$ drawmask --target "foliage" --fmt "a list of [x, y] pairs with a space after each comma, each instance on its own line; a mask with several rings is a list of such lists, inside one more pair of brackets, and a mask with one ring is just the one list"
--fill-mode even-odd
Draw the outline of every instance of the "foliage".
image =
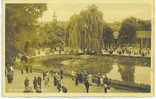
[[76, 48], [84, 50], [84, 49], [93, 50], [97, 50], [101, 49], [103, 44], [105, 40], [107, 41], [111, 41], [113, 38], [113, 32], [109, 26], [105, 23], [103, 19], [103, 15], [101, 11], [99, 11], [95, 5], [90, 5], [87, 10], [83, 10], [79, 13], [81, 14], [74, 15], [71, 17], [66, 30], [66, 46], [68, 46], [72, 48]]
[[135, 42], [136, 38], [136, 18], [131, 17], [126, 19], [121, 23], [121, 25], [119, 33], [119, 43], [121, 44], [126, 43], [127, 44], [131, 44]]
[[6, 5], [5, 14], [6, 14], [5, 21], [5, 36], [6, 36], [5, 40], [6, 46], [5, 45], [6, 53], [6, 63], [12, 63], [12, 60], [16, 57], [18, 53], [26, 54], [27, 56], [31, 51], [29, 50], [34, 48], [33, 47], [37, 46], [38, 37], [37, 32], [38, 27], [37, 20], [42, 14], [46, 9], [46, 4], [8, 4]]
[[53, 22], [49, 22], [43, 25], [43, 27], [41, 29], [40, 36], [41, 36], [43, 41], [41, 45], [43, 47], [48, 47], [53, 48], [60, 47], [60, 48], [64, 47], [65, 38], [65, 34], [64, 23], [52, 21]]

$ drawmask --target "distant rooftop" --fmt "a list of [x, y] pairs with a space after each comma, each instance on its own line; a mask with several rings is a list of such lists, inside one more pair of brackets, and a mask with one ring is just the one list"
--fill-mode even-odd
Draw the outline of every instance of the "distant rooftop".
[[151, 31], [136, 31], [136, 37], [139, 38], [151, 38]]

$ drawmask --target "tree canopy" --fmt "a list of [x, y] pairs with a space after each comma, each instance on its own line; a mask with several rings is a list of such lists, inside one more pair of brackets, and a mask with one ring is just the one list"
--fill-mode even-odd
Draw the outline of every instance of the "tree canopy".
[[66, 31], [66, 45], [72, 48], [79, 48], [83, 50], [85, 49], [92, 50], [100, 50], [104, 44], [104, 41], [109, 41], [113, 40], [113, 32], [112, 30], [103, 19], [103, 13], [97, 9], [98, 8], [94, 5], [92, 5], [87, 8], [89, 9], [83, 10], [78, 14], [72, 16], [69, 21]]
[[26, 54], [27, 55], [29, 54], [29, 50], [34, 47], [37, 46], [38, 38], [37, 31], [39, 24], [38, 26], [37, 20], [43, 13], [47, 9], [46, 4], [8, 4], [6, 5], [5, 14], [5, 33], [6, 39], [5, 37], [6, 44], [5, 48], [6, 54], [6, 64], [7, 62], [11, 63], [13, 58], [13, 57], [17, 56], [18, 53]]
[[151, 20], [143, 20], [132, 17], [130, 17], [122, 21], [121, 26], [119, 32], [119, 43], [121, 44], [125, 43], [126, 44], [130, 44], [135, 43], [136, 39], [136, 31], [151, 31]]
[[64, 23], [60, 22], [55, 22], [54, 20], [52, 21], [47, 23], [42, 26], [44, 27], [41, 27], [40, 34], [41, 37], [43, 37], [42, 42], [42, 47], [46, 47], [53, 48], [60, 47], [60, 48], [64, 47], [65, 39], [65, 31], [64, 27], [65, 29]]
[[125, 19], [121, 24], [120, 30], [119, 33], [119, 40], [120, 44], [124, 43], [129, 44], [134, 43], [136, 38], [136, 18], [132, 17]]
[[54, 48], [58, 47], [62, 48], [64, 47], [68, 47], [72, 49], [80, 49], [84, 51], [101, 51], [101, 49], [106, 48], [108, 47], [105, 45], [110, 45], [110, 43], [113, 43], [114, 39], [113, 32], [118, 33], [119, 30], [119, 34], [118, 39], [120, 44], [131, 44], [135, 42], [136, 38], [136, 31], [141, 30], [150, 31], [151, 29], [151, 24], [150, 20], [143, 20], [137, 19], [133, 17], [130, 17], [122, 21], [123, 22], [106, 23], [103, 18], [103, 12], [99, 11], [97, 6], [93, 5], [88, 6], [88, 8], [84, 10], [81, 10], [80, 13], [72, 15], [69, 20], [70, 21], [63, 22], [57, 21], [57, 19], [51, 21], [43, 24], [38, 22], [38, 18], [42, 17], [42, 15], [47, 9], [47, 8], [46, 4], [8, 4], [6, 5], [5, 14], [5, 36], [6, 36], [5, 40], [6, 62], [12, 62], [14, 58], [15, 57], [16, 57], [18, 53], [22, 53], [22, 54], [27, 56], [32, 54], [34, 49], [39, 47]]

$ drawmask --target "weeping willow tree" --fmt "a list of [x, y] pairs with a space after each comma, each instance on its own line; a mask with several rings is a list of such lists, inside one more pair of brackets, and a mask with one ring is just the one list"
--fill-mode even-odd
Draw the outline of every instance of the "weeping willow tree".
[[104, 47], [105, 43], [109, 43], [112, 42], [113, 38], [113, 32], [111, 28], [105, 23], [103, 19], [103, 15], [101, 11], [99, 11], [95, 5], [92, 5], [87, 8], [89, 9], [83, 10], [78, 14], [72, 16], [69, 21], [66, 31], [66, 46], [73, 48], [77, 48], [83, 50], [87, 49], [88, 51], [95, 50], [97, 51], [100, 50]]

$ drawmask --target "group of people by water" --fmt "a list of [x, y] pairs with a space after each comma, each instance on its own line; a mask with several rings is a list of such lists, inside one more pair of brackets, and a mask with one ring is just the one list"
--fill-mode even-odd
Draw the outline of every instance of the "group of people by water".
[[[44, 55], [49, 55], [60, 54], [68, 54], [66, 55], [70, 54], [83, 55], [110, 55], [125, 56], [140, 57], [150, 57], [151, 53], [151, 49], [150, 48], [146, 48], [130, 47], [119, 47], [115, 48], [111, 47], [113, 48], [104, 48], [99, 50], [97, 49], [98, 50], [85, 49], [81, 50], [83, 49], [64, 49], [66, 48], [59, 50], [53, 49], [38, 51], [39, 53], [36, 54], [39, 55], [41, 54], [42, 55], [44, 56], [43, 52], [44, 53], [47, 53]], [[42, 54], [40, 53], [42, 52]]]
[[[41, 75], [37, 75], [33, 76], [31, 76], [35, 78], [31, 79], [27, 76], [24, 76], [25, 75], [30, 74], [35, 72], [34, 70], [32, 73], [32, 68], [28, 68], [27, 65], [24, 70], [22, 68], [21, 70], [21, 74], [22, 76], [26, 77], [24, 79], [24, 88], [25, 86], [24, 91], [25, 93], [30, 92], [42, 93], [43, 86], [45, 88], [49, 88], [51, 86], [55, 86], [55, 87], [60, 94], [60, 92], [63, 93], [67, 93], [68, 91], [67, 87], [64, 85], [63, 81], [66, 75], [65, 75], [63, 70], [61, 68], [59, 72], [55, 72], [51, 70], [47, 71], [40, 72], [42, 73], [42, 77]], [[80, 84], [84, 85], [85, 89], [86, 92], [89, 93], [90, 86], [93, 86], [93, 82], [95, 85], [96, 83], [98, 87], [104, 87], [104, 91], [106, 94], [108, 89], [109, 91], [110, 87], [110, 82], [107, 77], [108, 76], [102, 77], [103, 78], [97, 77], [95, 78], [90, 80], [90, 76], [89, 74], [85, 74], [78, 72], [80, 73], [75, 73], [75, 75], [71, 74], [70, 77], [68, 74], [68, 78], [69, 76], [75, 83], [74, 87], [80, 87], [79, 84]], [[9, 76], [7, 76], [8, 80], [8, 83], [11, 83], [10, 80]], [[32, 88], [31, 83], [31, 81], [33, 86]], [[103, 81], [101, 80], [102, 78], [103, 80]], [[51, 81], [53, 82], [50, 82]]]
[[76, 73], [74, 77], [75, 77], [75, 85], [78, 86], [78, 84], [83, 83], [84, 83], [86, 90], [87, 94], [89, 91], [90, 86], [104, 87], [102, 88], [104, 88], [104, 92], [107, 93], [107, 92], [110, 88], [111, 86], [111, 82], [108, 78], [106, 74], [104, 75], [98, 74], [93, 76], [92, 74], [84, 73], [83, 73], [79, 72], [81, 73]]
[[[61, 83], [63, 79], [63, 72], [61, 69], [59, 73], [53, 73], [53, 71], [46, 71], [42, 72], [42, 76], [35, 76], [33, 80], [33, 90], [34, 88], [35, 92], [40, 93], [42, 92], [42, 87], [43, 89], [42, 85], [44, 85], [44, 88], [49, 88], [52, 84], [51, 82], [50, 84], [50, 80], [54, 79], [53, 80], [53, 85], [57, 88], [58, 92], [67, 93], [67, 88]], [[29, 86], [30, 85], [29, 82], [30, 82], [28, 78], [26, 77], [24, 82], [25, 90], [24, 92], [32, 92]], [[28, 73], [27, 71], [26, 73]], [[43, 83], [45, 84], [42, 84]]]
[[115, 48], [105, 49], [101, 51], [105, 54], [107, 54], [105, 53], [110, 54], [118, 55], [129, 56], [136, 56], [149, 57], [151, 53], [151, 49], [149, 48], [141, 48], [143, 49], [138, 48], [126, 47], [121, 48], [119, 47], [120, 48]]

